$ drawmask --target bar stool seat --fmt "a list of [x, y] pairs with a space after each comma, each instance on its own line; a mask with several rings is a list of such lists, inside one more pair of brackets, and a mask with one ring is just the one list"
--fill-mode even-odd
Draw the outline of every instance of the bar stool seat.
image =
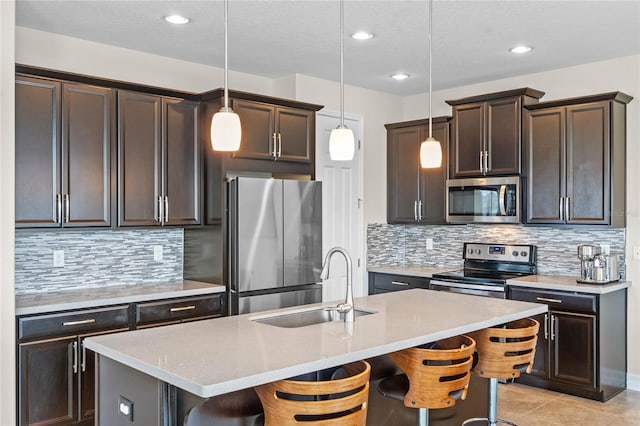
[[402, 401], [406, 407], [419, 408], [419, 425], [428, 425], [428, 410], [453, 406], [458, 399], [465, 399], [467, 392], [476, 344], [472, 338], [462, 335], [442, 340], [418, 347], [406, 349], [388, 355], [404, 373], [383, 379], [378, 386], [378, 391], [384, 396]]
[[489, 378], [489, 403], [488, 418], [472, 418], [464, 421], [462, 425], [480, 421], [485, 422], [491, 426], [501, 423], [516, 426], [513, 422], [497, 418], [497, 387], [498, 379], [516, 379], [523, 373], [530, 373], [533, 366], [539, 324], [535, 319], [526, 318], [507, 323], [501, 326], [488, 328], [471, 333], [477, 344], [478, 362], [474, 369], [474, 373], [482, 377]]
[[254, 387], [264, 409], [265, 426], [308, 425], [358, 426], [366, 424], [366, 420], [369, 388], [370, 366], [366, 361], [359, 361], [345, 365], [335, 372], [331, 380], [319, 381], [281, 380]]

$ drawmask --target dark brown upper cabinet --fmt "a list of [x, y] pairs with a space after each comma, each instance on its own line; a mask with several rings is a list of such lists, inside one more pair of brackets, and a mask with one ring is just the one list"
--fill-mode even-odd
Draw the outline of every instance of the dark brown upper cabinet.
[[190, 101], [142, 93], [119, 90], [118, 96], [118, 196], [119, 226], [196, 225], [200, 223], [201, 185], [198, 104]]
[[112, 133], [114, 107], [112, 90], [107, 88], [18, 75], [16, 82], [16, 227], [23, 228], [89, 227], [98, 226], [107, 227], [111, 225], [111, 164], [113, 152]]
[[450, 178], [456, 178], [520, 174], [521, 166], [521, 114], [522, 106], [536, 103], [545, 93], [529, 88], [525, 88], [453, 100], [445, 101], [453, 106], [452, 135], [450, 162]]
[[626, 213], [625, 197], [626, 187], [626, 105], [633, 98], [619, 91], [605, 94], [541, 103], [527, 107], [524, 114], [526, 197], [526, 223], [535, 224], [605, 225], [624, 228]]
[[419, 156], [421, 143], [428, 135], [428, 120], [419, 120], [385, 125], [387, 132], [387, 223], [398, 223], [445, 224], [445, 185], [447, 177], [447, 148], [449, 144], [450, 122], [450, 117], [439, 117], [433, 119], [433, 135], [441, 144], [443, 152], [443, 160], [441, 168], [429, 169], [421, 169]]

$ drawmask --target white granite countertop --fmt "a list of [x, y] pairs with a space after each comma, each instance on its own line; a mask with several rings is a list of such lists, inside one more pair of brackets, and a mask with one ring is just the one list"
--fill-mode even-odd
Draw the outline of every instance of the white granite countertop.
[[48, 292], [20, 295], [16, 295], [15, 302], [16, 315], [34, 314], [57, 311], [87, 308], [115, 304], [180, 297], [218, 293], [226, 290], [224, 285], [213, 284], [188, 280], [179, 281], [109, 286], [76, 290]]
[[420, 265], [373, 265], [366, 268], [368, 272], [392, 274], [430, 278], [435, 274], [450, 271], [461, 269], [463, 266], [453, 266], [431, 267]]
[[507, 280], [507, 285], [514, 286], [566, 291], [593, 294], [605, 294], [624, 289], [631, 287], [631, 281], [622, 281], [606, 284], [584, 284], [576, 282], [577, 277], [539, 275], [531, 275], [529, 276]]
[[[357, 317], [355, 323], [333, 322], [294, 328], [282, 328], [256, 322], [250, 318], [264, 317], [267, 313], [249, 314], [94, 337], [85, 340], [86, 347], [102, 355], [201, 397], [209, 397], [305, 373], [375, 356], [545, 312], [547, 305], [417, 289], [370, 296], [356, 299], [356, 307], [377, 311], [373, 314]], [[282, 309], [270, 312], [306, 310], [318, 305]]]

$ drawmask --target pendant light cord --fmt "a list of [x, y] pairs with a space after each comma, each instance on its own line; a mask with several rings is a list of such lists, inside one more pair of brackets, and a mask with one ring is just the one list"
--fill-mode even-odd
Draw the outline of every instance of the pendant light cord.
[[433, 24], [432, 15], [432, 6], [433, 0], [429, 0], [429, 37], [428, 41], [429, 47], [428, 70], [429, 74], [429, 106], [428, 104], [429, 112], [429, 138], [432, 139], [432, 28]]
[[227, 29], [228, 25], [228, 0], [225, 0], [224, 3], [224, 105], [225, 111], [228, 111], [228, 105], [229, 107], [228, 98], [228, 33]]
[[341, 127], [344, 128], [344, 69], [344, 29], [344, 0], [341, 0], [340, 3], [340, 111]]

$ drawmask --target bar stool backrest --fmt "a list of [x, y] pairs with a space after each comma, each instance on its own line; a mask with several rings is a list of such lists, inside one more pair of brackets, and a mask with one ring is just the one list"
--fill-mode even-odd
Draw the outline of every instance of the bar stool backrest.
[[404, 405], [413, 408], [444, 408], [455, 405], [456, 399], [465, 399], [467, 393], [470, 377], [470, 372], [476, 345], [473, 339], [467, 336], [461, 335], [435, 342], [431, 348], [415, 347], [392, 353], [388, 355], [403, 371], [409, 380], [409, 389], [404, 398]]
[[324, 425], [339, 426], [364, 426], [366, 422], [369, 386], [370, 366], [366, 361], [358, 361], [341, 367], [342, 375], [346, 377], [333, 380], [321, 381], [311, 381], [281, 380], [259, 386], [255, 388], [264, 408], [265, 426], [303, 425], [316, 426]]
[[479, 376], [488, 378], [507, 379], [520, 377], [522, 372], [530, 373], [533, 365], [539, 327], [539, 323], [531, 318], [525, 318], [505, 324], [500, 327], [485, 328], [471, 334], [476, 341], [478, 354], [478, 362], [474, 370]]

